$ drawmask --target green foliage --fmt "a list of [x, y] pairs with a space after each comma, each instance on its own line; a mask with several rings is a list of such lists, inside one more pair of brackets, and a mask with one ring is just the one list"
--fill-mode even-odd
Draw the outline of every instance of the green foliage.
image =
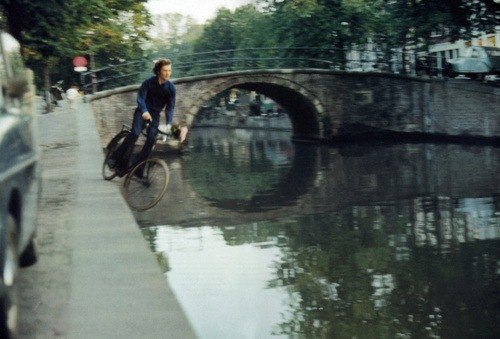
[[234, 49], [236, 46], [233, 37], [233, 31], [236, 24], [234, 16], [229, 9], [222, 8], [218, 10], [216, 18], [205, 26], [202, 36], [196, 41], [194, 51], [197, 52], [203, 52], [209, 50], [225, 50]]
[[[197, 175], [193, 175], [193, 185], [199, 194], [211, 201], [218, 201], [222, 204], [230, 202], [244, 208], [252, 204], [252, 199], [258, 194], [265, 191], [265, 189], [279, 183], [278, 179], [282, 173], [274, 169], [272, 164], [266, 157], [250, 157], [247, 159], [242, 159], [234, 160], [234, 154], [238, 145], [215, 145], [217, 157], [209, 156], [208, 153], [199, 153], [191, 159], [188, 171], [195, 170]], [[254, 168], [267, 168], [269, 175], [263, 176], [262, 172], [257, 172]], [[264, 176], [267, 180], [261, 180]]]
[[469, 37], [475, 31], [494, 31], [499, 13], [498, 5], [492, 0], [480, 0], [476, 1], [462, 0], [423, 0], [417, 1], [397, 0], [259, 0], [259, 5], [274, 18], [274, 30], [279, 38], [276, 40], [282, 42], [287, 46], [328, 46], [344, 47], [346, 42], [358, 44], [366, 42], [369, 38], [382, 43], [391, 47], [401, 47], [409, 43], [419, 43], [425, 46], [430, 43], [431, 34], [435, 32], [442, 32], [453, 39], [461, 37]]
[[[393, 50], [407, 47], [427, 50], [428, 45], [435, 42], [432, 37], [440, 34], [452, 39], [471, 36], [474, 30], [483, 29], [491, 31], [495, 24], [495, 16], [498, 12], [489, 1], [447, 0], [440, 1], [426, 0], [286, 0], [257, 0], [254, 5], [243, 6], [232, 12], [227, 9], [220, 9], [216, 17], [205, 25], [202, 33], [193, 43], [192, 51], [199, 54], [191, 59], [189, 74], [199, 73], [204, 70], [216, 69], [220, 71], [252, 68], [265, 68], [272, 65], [276, 66], [276, 58], [282, 61], [294, 60], [293, 66], [310, 65], [310, 61], [316, 59], [331, 60], [333, 68], [343, 68], [347, 60], [345, 51], [352, 48], [362, 49], [373, 41], [378, 50], [388, 55]], [[225, 53], [208, 55], [206, 51], [226, 51]]]
[[155, 15], [153, 18], [154, 25], [150, 33], [150, 38], [148, 41], [147, 52], [151, 58], [164, 57], [175, 58], [176, 55], [183, 54], [192, 53], [194, 41], [200, 37], [203, 29], [202, 25], [198, 24], [192, 17], [183, 15], [178, 13], [164, 13], [166, 14]]
[[248, 5], [236, 9], [234, 13], [234, 21], [232, 37], [235, 45], [238, 49], [249, 48], [272, 47], [276, 46], [277, 41], [272, 33], [273, 22], [271, 21], [271, 17], [258, 11], [252, 5]]
[[78, 75], [72, 70], [71, 59], [77, 55], [94, 55], [97, 66], [114, 62], [138, 58], [142, 56], [141, 43], [146, 38], [150, 22], [149, 15], [144, 6], [145, 0], [74, 0], [70, 1], [56, 0], [18, 0], [14, 1], [4, 0], [0, 3], [5, 15], [9, 30], [21, 43], [23, 47], [23, 55], [28, 66], [34, 69], [37, 85], [41, 85], [42, 74], [56, 78], [62, 78], [72, 83]]
[[[452, 39], [469, 38], [479, 31], [493, 31], [499, 13], [498, 4], [493, 0], [410, 0], [255, 0], [254, 4], [240, 7], [233, 11], [223, 8], [219, 9], [215, 17], [204, 25], [197, 24], [192, 17], [171, 13], [155, 17], [156, 33], [148, 38], [152, 21], [144, 6], [145, 0], [15, 0], [0, 0], [0, 24], [7, 26], [11, 33], [21, 42], [26, 63], [35, 70], [38, 85], [44, 71], [54, 78], [64, 78], [72, 82], [77, 75], [72, 69], [71, 60], [75, 55], [94, 55], [97, 68], [145, 58], [151, 59], [168, 56], [175, 64], [187, 62], [183, 56], [210, 51], [229, 51], [222, 55], [215, 55], [211, 59], [220, 59], [218, 63], [206, 64], [195, 58], [188, 60], [191, 64], [182, 70], [182, 74], [211, 68], [224, 69], [239, 69], [242, 55], [256, 59], [245, 66], [263, 68], [270, 66], [274, 58], [295, 59], [299, 58], [340, 60], [341, 66], [345, 61], [345, 49], [355, 46], [360, 48], [371, 40], [383, 51], [409, 46], [416, 46], [424, 49], [433, 42], [432, 37], [439, 33]], [[300, 50], [292, 47], [313, 47]]]

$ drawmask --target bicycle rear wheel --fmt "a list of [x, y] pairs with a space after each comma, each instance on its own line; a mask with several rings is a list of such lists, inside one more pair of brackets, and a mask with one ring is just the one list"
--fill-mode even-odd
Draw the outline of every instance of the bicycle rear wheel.
[[123, 142], [125, 138], [130, 132], [126, 130], [122, 130], [109, 142], [105, 149], [105, 156], [102, 167], [102, 175], [105, 180], [111, 180], [117, 176], [116, 171], [108, 166], [108, 161], [110, 157], [114, 152]]
[[149, 158], [135, 166], [126, 176], [124, 184], [124, 193], [126, 201], [132, 209], [139, 211], [143, 211], [154, 207], [161, 199], [165, 194], [169, 180], [169, 170], [167, 164], [162, 159], [156, 158]]

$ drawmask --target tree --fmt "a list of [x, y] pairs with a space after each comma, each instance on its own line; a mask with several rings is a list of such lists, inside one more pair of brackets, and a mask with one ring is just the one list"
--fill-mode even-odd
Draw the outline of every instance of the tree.
[[382, 21], [384, 1], [380, 0], [369, 1], [361, 0], [286, 0], [282, 1], [270, 0], [261, 0], [261, 4], [267, 13], [272, 14], [276, 39], [287, 46], [300, 48], [309, 47], [315, 47], [315, 49], [291, 50], [286, 56], [292, 57], [327, 58], [333, 58], [341, 65], [345, 65], [345, 50], [354, 45], [361, 45], [372, 39], [375, 34], [380, 32], [379, 25]]
[[146, 48], [148, 55], [148, 59], [156, 59], [162, 57], [167, 57], [171, 59], [174, 65], [175, 76], [182, 75], [184, 68], [181, 63], [183, 55], [190, 55], [193, 53], [195, 41], [202, 35], [203, 29], [203, 25], [196, 23], [195, 19], [190, 16], [186, 16], [179, 13], [167, 13], [153, 16], [154, 25], [150, 34], [151, 37]]
[[[433, 43], [432, 37], [438, 32], [452, 40], [460, 38], [469, 38], [479, 31], [493, 32], [500, 12], [497, 0], [320, 0], [258, 0], [260, 7], [273, 18], [272, 31], [283, 46], [298, 46], [333, 47], [341, 50], [354, 45], [360, 46], [370, 40], [374, 41], [379, 48], [386, 51], [396, 48], [420, 48], [425, 51], [429, 44]], [[338, 57], [343, 57], [343, 53], [338, 53]], [[306, 52], [313, 55], [313, 51]]]
[[[242, 51], [235, 53], [235, 57], [242, 60], [237, 61], [242, 67], [263, 68], [267, 66], [272, 66], [272, 59], [268, 62], [262, 60], [265, 58], [272, 58], [278, 55], [279, 50], [275, 49], [278, 44], [276, 37], [273, 31], [273, 24], [271, 16], [265, 14], [260, 12], [252, 5], [248, 5], [237, 8], [234, 13], [234, 24], [232, 28], [232, 34], [235, 48]], [[240, 67], [238, 64], [236, 67]]]
[[54, 1], [48, 0], [32, 3], [26, 0], [18, 1], [2, 1], [3, 7], [6, 14], [7, 22], [9, 30], [14, 37], [19, 40], [22, 46], [22, 50], [26, 63], [36, 71], [39, 69], [44, 69], [43, 77], [46, 89], [50, 88], [50, 71], [58, 64], [60, 52], [64, 47], [59, 43], [63, 29], [54, 29], [55, 25], [65, 26], [65, 18], [62, 11], [63, 1]]
[[[230, 69], [230, 61], [234, 56], [233, 50], [235, 49], [236, 45], [234, 39], [233, 28], [235, 24], [235, 20], [233, 15], [229, 9], [221, 8], [217, 12], [216, 17], [205, 26], [202, 35], [194, 42], [194, 54], [203, 53], [207, 51], [226, 51], [214, 56], [207, 61], [207, 56], [200, 55], [194, 56], [192, 60], [194, 69], [207, 68], [215, 68], [221, 71]], [[205, 64], [201, 64], [197, 58], [206, 59]]]
[[234, 49], [236, 46], [234, 39], [233, 28], [235, 24], [234, 16], [229, 9], [222, 8], [217, 11], [216, 17], [205, 26], [202, 35], [195, 44], [195, 52], [201, 52], [209, 50], [227, 50]]
[[143, 53], [139, 45], [146, 36], [149, 16], [143, 4], [146, 0], [75, 0], [71, 1], [57, 0], [2, 0], [0, 4], [4, 12], [9, 30], [21, 43], [26, 64], [35, 71], [35, 80], [39, 88], [43, 85], [46, 91], [50, 86], [52, 77], [64, 78], [71, 81], [75, 74], [71, 68], [71, 58], [78, 54], [91, 55], [95, 56], [95, 61], [103, 63], [107, 61], [139, 56]]

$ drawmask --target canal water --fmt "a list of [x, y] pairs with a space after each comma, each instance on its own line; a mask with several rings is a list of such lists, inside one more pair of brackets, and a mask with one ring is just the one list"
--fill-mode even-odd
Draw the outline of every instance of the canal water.
[[199, 338], [498, 338], [498, 292], [500, 268], [500, 207], [498, 179], [499, 148], [487, 146], [448, 144], [359, 144], [334, 147], [291, 143], [289, 132], [236, 129], [192, 129], [189, 136], [188, 152], [165, 156], [172, 171], [167, 194], [155, 209], [135, 214], [145, 238]]

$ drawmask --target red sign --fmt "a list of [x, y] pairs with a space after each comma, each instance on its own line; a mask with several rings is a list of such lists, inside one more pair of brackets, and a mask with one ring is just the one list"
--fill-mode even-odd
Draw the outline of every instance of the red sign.
[[87, 66], [88, 63], [86, 58], [82, 56], [77, 56], [73, 58], [73, 63], [74, 67], [83, 67]]

